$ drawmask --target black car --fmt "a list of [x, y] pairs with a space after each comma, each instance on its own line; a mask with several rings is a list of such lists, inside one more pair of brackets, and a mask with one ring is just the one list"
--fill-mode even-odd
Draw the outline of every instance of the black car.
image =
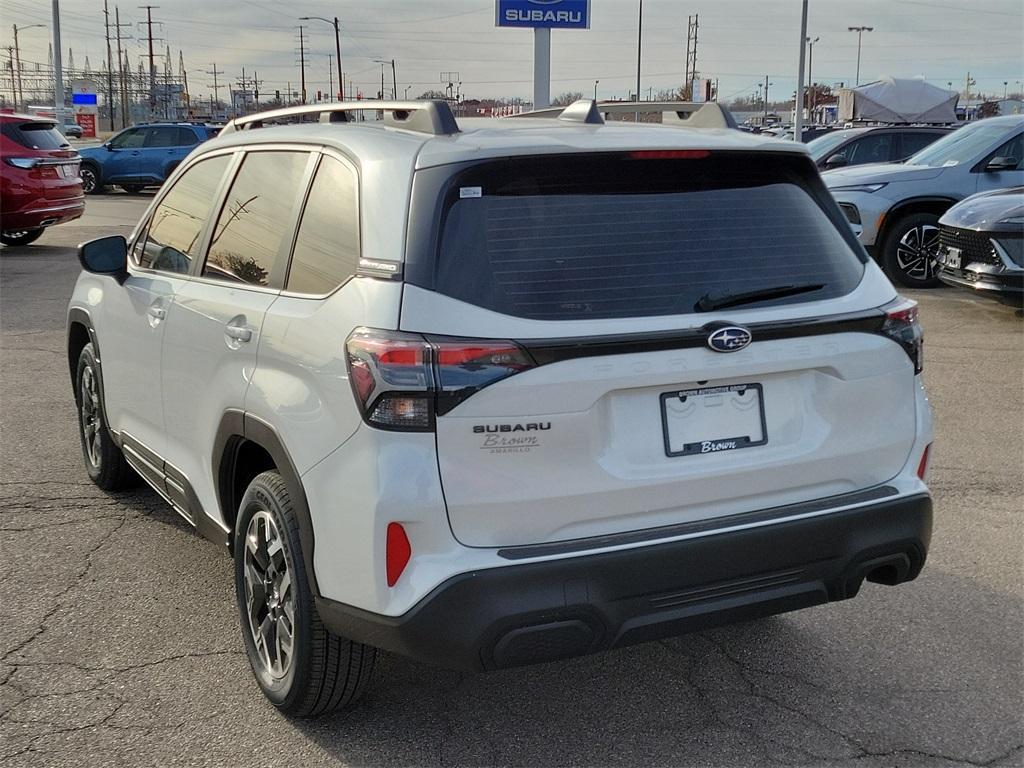
[[969, 290], [1013, 306], [1024, 307], [1024, 186], [985, 192], [969, 197], [949, 209], [939, 221], [938, 276], [944, 283]]
[[860, 127], [834, 131], [814, 139], [807, 144], [809, 152], [820, 170], [828, 170], [850, 166], [871, 163], [901, 162], [953, 130], [953, 127], [931, 126], [880, 126], [876, 127]]

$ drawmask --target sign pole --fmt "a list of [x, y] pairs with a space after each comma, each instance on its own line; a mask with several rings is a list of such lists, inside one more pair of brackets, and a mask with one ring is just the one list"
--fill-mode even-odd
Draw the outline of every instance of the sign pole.
[[544, 27], [534, 27], [534, 65], [533, 106], [534, 110], [546, 108], [550, 105], [550, 47], [551, 29]]

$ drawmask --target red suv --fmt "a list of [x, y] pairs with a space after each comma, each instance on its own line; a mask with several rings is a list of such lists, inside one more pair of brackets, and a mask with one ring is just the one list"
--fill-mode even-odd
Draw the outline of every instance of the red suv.
[[81, 216], [85, 207], [78, 153], [69, 145], [52, 120], [16, 114], [0, 114], [0, 197], [2, 204], [0, 215], [0, 242], [6, 245], [26, 245], [36, 240], [46, 227], [72, 220]]

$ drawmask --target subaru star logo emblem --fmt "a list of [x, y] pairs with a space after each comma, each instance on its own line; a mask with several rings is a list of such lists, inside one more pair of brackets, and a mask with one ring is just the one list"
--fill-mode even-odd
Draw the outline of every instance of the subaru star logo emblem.
[[752, 335], [750, 331], [744, 328], [735, 326], [727, 326], [715, 330], [708, 336], [707, 343], [712, 350], [719, 352], [732, 352], [746, 347], [752, 340]]

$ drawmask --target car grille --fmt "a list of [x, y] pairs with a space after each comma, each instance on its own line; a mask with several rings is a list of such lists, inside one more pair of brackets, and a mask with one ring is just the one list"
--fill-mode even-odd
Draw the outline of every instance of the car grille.
[[967, 230], [942, 226], [940, 230], [940, 247], [944, 252], [950, 248], [957, 248], [961, 253], [961, 262], [964, 266], [977, 262], [996, 265], [1002, 265], [1002, 261], [996, 251], [989, 236], [983, 233]]

